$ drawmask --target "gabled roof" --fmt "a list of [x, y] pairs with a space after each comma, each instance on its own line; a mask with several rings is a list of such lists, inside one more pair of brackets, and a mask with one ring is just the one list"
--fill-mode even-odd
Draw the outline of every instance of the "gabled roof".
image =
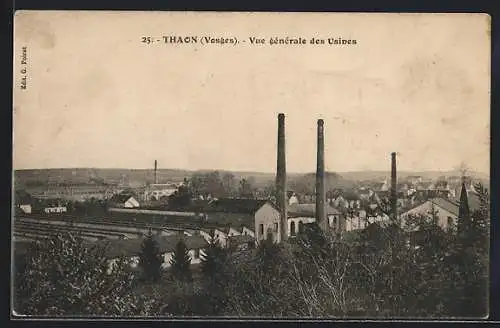
[[[308, 204], [292, 204], [288, 206], [288, 216], [291, 217], [304, 216], [315, 217], [316, 211], [316, 206], [313, 202]], [[327, 215], [337, 215], [341, 214], [338, 210], [328, 205], [325, 205]]]
[[252, 228], [254, 224], [254, 218], [253, 214], [239, 213], [217, 212], [211, 212], [207, 213], [206, 224], [224, 228], [229, 226], [235, 229], [239, 229], [243, 226], [250, 228]]
[[[112, 240], [100, 241], [99, 243], [106, 246], [106, 256], [110, 258], [114, 258], [123, 256], [130, 257], [139, 255], [142, 243], [145, 237], [138, 238], [119, 240]], [[153, 237], [158, 244], [160, 253], [173, 252], [181, 237], [177, 235], [171, 235], [169, 236], [155, 236]], [[188, 249], [198, 249], [206, 247], [208, 243], [203, 237], [194, 235], [195, 236], [184, 236], [182, 237]]]
[[207, 208], [207, 212], [219, 212], [234, 213], [253, 214], [261, 208], [264, 204], [268, 203], [274, 207], [274, 206], [270, 201], [263, 199], [232, 198], [219, 198], [219, 199], [212, 201]]
[[230, 243], [235, 244], [242, 244], [254, 241], [256, 239], [248, 235], [234, 235], [236, 236], [231, 236], [229, 237]]
[[119, 194], [112, 196], [110, 199], [111, 202], [122, 203], [124, 203], [134, 196], [129, 194]]
[[443, 209], [457, 216], [458, 216], [459, 212], [459, 203], [458, 203], [454, 201], [442, 198], [441, 197], [437, 197], [430, 200], [431, 203], [435, 206]]

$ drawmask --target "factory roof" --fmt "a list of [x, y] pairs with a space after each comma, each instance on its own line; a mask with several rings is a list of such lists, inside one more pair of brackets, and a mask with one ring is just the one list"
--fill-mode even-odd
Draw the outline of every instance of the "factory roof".
[[209, 203], [207, 207], [207, 212], [217, 212], [236, 213], [253, 214], [261, 208], [264, 204], [268, 203], [274, 207], [274, 206], [269, 200], [263, 199], [232, 198], [220, 198]]
[[[315, 217], [316, 211], [316, 205], [313, 203], [310, 203], [306, 204], [292, 204], [288, 206], [288, 216], [290, 217], [305, 216]], [[325, 206], [326, 211], [326, 215], [337, 215], [341, 213], [336, 209], [328, 205]]]

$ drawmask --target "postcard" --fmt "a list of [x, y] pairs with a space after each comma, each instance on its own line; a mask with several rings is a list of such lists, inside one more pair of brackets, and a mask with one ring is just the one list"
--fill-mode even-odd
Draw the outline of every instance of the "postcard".
[[486, 319], [489, 313], [490, 47], [490, 16], [483, 14], [447, 14], [63, 11], [17, 11], [14, 18], [13, 95], [12, 314], [14, 318], [123, 318], [328, 319]]

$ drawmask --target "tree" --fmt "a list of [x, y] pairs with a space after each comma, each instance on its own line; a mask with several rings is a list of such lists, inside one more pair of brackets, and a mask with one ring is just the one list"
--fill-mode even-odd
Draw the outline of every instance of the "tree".
[[212, 234], [212, 238], [201, 259], [201, 272], [203, 273], [204, 281], [204, 295], [205, 301], [208, 303], [209, 315], [220, 315], [227, 302], [226, 286], [230, 277], [230, 264], [228, 260], [230, 253], [220, 245], [216, 237]]
[[253, 198], [253, 187], [251, 181], [244, 178], [242, 178], [239, 183], [239, 192], [238, 192], [240, 197], [249, 198]]
[[191, 258], [188, 251], [186, 245], [182, 239], [180, 239], [177, 244], [172, 258], [170, 262], [171, 264], [171, 271], [173, 276], [176, 280], [183, 281], [191, 281], [192, 277], [190, 265], [191, 263]]
[[139, 265], [142, 269], [143, 273], [143, 278], [147, 281], [155, 281], [159, 279], [161, 275], [162, 266], [163, 260], [162, 254], [160, 253], [159, 246], [153, 235], [151, 231], [150, 231], [143, 241], [141, 245], [141, 250], [139, 256]]
[[168, 200], [169, 207], [174, 208], [184, 208], [190, 205], [191, 203], [192, 198], [192, 194], [188, 187], [183, 185], [179, 187], [177, 191], [176, 191], [171, 195], [167, 198]]
[[119, 260], [116, 264], [114, 270], [109, 271], [108, 260], [105, 255], [106, 247], [101, 245], [91, 245], [78, 236], [65, 233], [45, 241], [32, 243], [25, 256], [24, 266], [20, 268], [14, 279], [15, 290], [14, 299], [14, 306], [16, 313], [28, 315], [97, 315], [106, 316], [149, 315], [148, 302], [134, 295], [132, 291], [134, 284], [134, 275], [124, 268], [129, 264], [124, 260]]
[[236, 184], [235, 179], [233, 174], [229, 172], [227, 172], [223, 174], [222, 178], [222, 182], [225, 193], [225, 196], [229, 196], [234, 195], [234, 194], [236, 191]]
[[478, 193], [480, 201], [480, 207], [471, 213], [465, 212], [464, 217], [459, 217], [458, 229], [451, 253], [446, 259], [450, 274], [450, 279], [446, 281], [447, 285], [447, 291], [448, 309], [451, 315], [462, 317], [483, 317], [487, 314], [488, 304], [488, 287], [489, 247], [489, 224], [490, 220], [489, 207], [489, 193], [481, 184], [477, 184], [475, 188]]

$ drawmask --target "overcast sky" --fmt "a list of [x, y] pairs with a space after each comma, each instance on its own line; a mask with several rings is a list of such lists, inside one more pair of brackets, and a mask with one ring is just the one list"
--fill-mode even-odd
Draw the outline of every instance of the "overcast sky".
[[[313, 172], [316, 166], [316, 119], [325, 119], [326, 169], [336, 171], [389, 170], [391, 151], [398, 152], [399, 170], [450, 170], [465, 162], [473, 170], [489, 173], [489, 90], [490, 76], [489, 19], [484, 15], [310, 14], [312, 15], [281, 14], [97, 13], [26, 13], [17, 14], [15, 24], [14, 169], [77, 167], [124, 168], [151, 168], [156, 158], [160, 168], [209, 169], [273, 172], [276, 166], [277, 113], [286, 113], [287, 168], [294, 172]], [[248, 42], [233, 46], [142, 44], [139, 38], [150, 35], [234, 36]], [[277, 36], [357, 39], [357, 44], [349, 46], [251, 46], [247, 39], [251, 36], [267, 38]], [[21, 46], [27, 46], [28, 90], [19, 90]]]

